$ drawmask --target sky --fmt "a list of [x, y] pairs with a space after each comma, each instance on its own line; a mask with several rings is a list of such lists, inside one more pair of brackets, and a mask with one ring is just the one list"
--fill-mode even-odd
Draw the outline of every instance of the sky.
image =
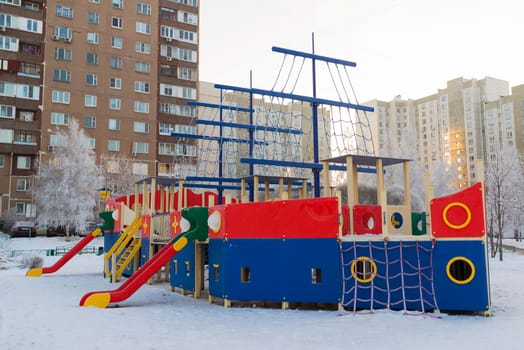
[[[253, 75], [253, 87], [271, 90], [284, 55], [270, 51], [273, 46], [308, 52], [312, 50], [312, 33], [314, 33], [316, 54], [356, 62], [357, 66], [350, 69], [350, 78], [359, 101], [367, 101], [375, 98], [388, 101], [399, 95], [405, 98], [419, 98], [432, 94], [445, 87], [447, 81], [460, 77], [480, 79], [489, 76], [509, 81], [510, 87], [524, 84], [524, 68], [522, 61], [524, 49], [519, 36], [524, 30], [524, 2], [517, 0], [427, 0], [358, 0], [273, 0], [257, 1], [235, 0], [200, 0], [200, 80], [223, 84], [249, 87], [251, 70]], [[334, 98], [329, 91], [318, 91], [318, 97]]]
[[[522, 329], [524, 322], [524, 279], [520, 277], [524, 268], [524, 255], [506, 251], [503, 262], [490, 258], [492, 308], [493, 316], [453, 315], [411, 316], [399, 312], [382, 310], [357, 314], [323, 310], [287, 310], [263, 308], [237, 307], [227, 309], [217, 304], [210, 304], [206, 298], [197, 299], [169, 291], [169, 283], [156, 283], [144, 286], [128, 299], [110, 308], [102, 309], [77, 306], [84, 293], [96, 290], [116, 289], [119, 284], [112, 284], [102, 277], [103, 257], [92, 254], [77, 255], [56, 273], [36, 278], [25, 277], [26, 269], [18, 268], [20, 256], [11, 259], [6, 263], [0, 262], [0, 342], [2, 350], [61, 349], [89, 350], [100, 349], [141, 349], [162, 350], [166, 349], [202, 350], [206, 349], [251, 350], [284, 349], [288, 350], [329, 349], [342, 349], [346, 350], [369, 349], [407, 350], [416, 349], [496, 349], [507, 350], [522, 347], [524, 336]], [[66, 243], [63, 238], [17, 238], [0, 242], [0, 249], [11, 250], [53, 249]], [[43, 256], [45, 267], [54, 264], [59, 256]], [[96, 247], [102, 245], [103, 237], [97, 237], [91, 244]]]

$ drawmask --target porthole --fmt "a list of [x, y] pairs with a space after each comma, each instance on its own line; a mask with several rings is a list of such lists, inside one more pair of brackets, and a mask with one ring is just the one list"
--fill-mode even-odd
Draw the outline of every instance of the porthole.
[[358, 282], [363, 283], [368, 283], [372, 281], [375, 277], [377, 273], [377, 267], [374, 261], [367, 257], [358, 257], [352, 262], [351, 267], [351, 274]]
[[475, 267], [471, 260], [464, 257], [455, 257], [449, 261], [446, 267], [446, 271], [449, 279], [457, 284], [466, 284], [472, 281], [475, 276]]

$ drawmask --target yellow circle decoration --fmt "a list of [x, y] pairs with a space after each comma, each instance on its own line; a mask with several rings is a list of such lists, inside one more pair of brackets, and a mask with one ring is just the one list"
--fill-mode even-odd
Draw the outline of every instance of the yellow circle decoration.
[[[442, 215], [443, 220], [445, 224], [449, 227], [453, 229], [459, 230], [464, 228], [468, 226], [471, 221], [471, 217], [472, 218], [470, 209], [463, 203], [459, 202], [452, 202], [447, 205], [444, 209]], [[456, 206], [461, 208], [465, 210], [467, 217], [465, 221], [462, 224], [458, 225], [453, 224], [449, 221], [447, 216], [448, 212], [452, 207], [456, 207]]]
[[[368, 283], [372, 281], [376, 276], [377, 272], [377, 267], [375, 262], [371, 259], [367, 257], [357, 257], [351, 264], [351, 273], [354, 278], [359, 282], [362, 283]], [[356, 268], [356, 264], [359, 262], [366, 262], [370, 264], [371, 266], [371, 270], [372, 270], [368, 278], [362, 278], [357, 275]]]
[[[475, 267], [472, 261], [467, 258], [459, 256], [456, 257], [451, 259], [450, 259], [446, 266], [446, 272], [449, 279], [453, 282], [457, 284], [467, 284], [472, 281], [475, 276], [476, 272]], [[465, 263], [469, 266], [471, 270], [471, 274], [466, 279], [462, 280], [460, 280], [453, 276], [451, 272], [451, 267], [456, 261], [461, 261]]]

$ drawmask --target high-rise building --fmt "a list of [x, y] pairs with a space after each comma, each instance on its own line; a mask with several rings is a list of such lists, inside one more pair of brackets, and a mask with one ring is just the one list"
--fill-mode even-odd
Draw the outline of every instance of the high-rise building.
[[73, 118], [83, 127], [100, 165], [117, 172], [115, 158], [128, 156], [132, 161], [133, 173], [144, 176], [168, 173], [179, 156], [196, 163], [196, 143], [180, 146], [170, 134], [172, 130], [187, 130], [190, 118], [195, 116], [195, 108], [187, 105], [188, 101], [198, 99], [199, 8], [197, 0], [113, 0], [109, 1], [91, 0], [48, 0], [44, 1], [0, 0], [0, 189], [0, 211], [13, 208], [20, 214], [33, 215], [31, 183], [39, 161], [46, 161], [52, 156], [58, 141], [58, 131], [66, 127]]
[[[373, 138], [378, 141], [379, 154], [414, 157], [426, 171], [431, 172], [433, 165], [441, 166], [442, 163], [456, 165], [457, 175], [456, 183], [460, 188], [476, 182], [480, 177], [477, 160], [488, 160], [506, 144], [519, 144], [520, 149], [524, 148], [524, 143], [516, 138], [524, 139], [524, 134], [516, 135], [516, 131], [522, 131], [524, 125], [517, 121], [524, 117], [517, 118], [520, 111], [514, 111], [515, 99], [518, 93], [523, 100], [524, 88], [514, 87], [514, 98], [509, 93], [509, 82], [489, 77], [480, 80], [474, 79], [466, 79], [461, 77], [447, 82], [447, 87], [432, 95], [412, 100], [403, 100], [398, 97], [390, 102], [373, 100], [363, 105], [375, 106], [375, 112], [369, 114], [374, 126]], [[398, 154], [406, 149], [414, 154]]]

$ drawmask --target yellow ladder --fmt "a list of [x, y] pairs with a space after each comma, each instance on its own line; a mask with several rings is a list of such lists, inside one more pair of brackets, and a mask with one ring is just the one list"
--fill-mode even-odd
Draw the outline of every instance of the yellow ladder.
[[[104, 277], [110, 277], [113, 283], [115, 280], [117, 268], [116, 270], [116, 259], [128, 246], [132, 246], [130, 242], [136, 239], [140, 240], [139, 238], [135, 238], [136, 234], [141, 227], [142, 226], [142, 222], [141, 218], [135, 218], [132, 222], [120, 236], [119, 238], [111, 248], [104, 256]], [[110, 264], [110, 260], [112, 268], [110, 269]], [[138, 245], [138, 249], [141, 247]]]

